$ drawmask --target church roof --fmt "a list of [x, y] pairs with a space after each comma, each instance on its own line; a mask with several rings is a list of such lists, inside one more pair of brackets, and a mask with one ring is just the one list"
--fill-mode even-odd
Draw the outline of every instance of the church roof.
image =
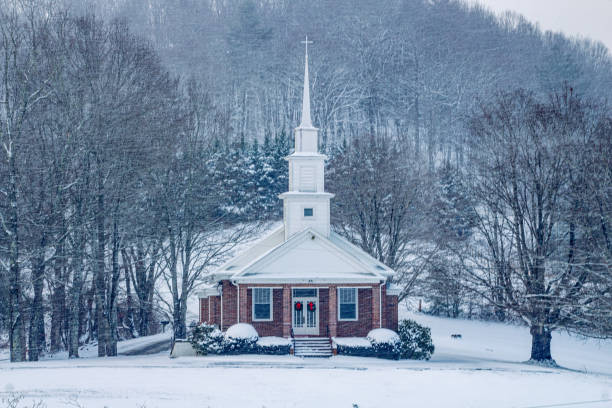
[[307, 229], [290, 237], [287, 241], [283, 241], [284, 227], [280, 227], [248, 249], [222, 266], [215, 275], [215, 279], [229, 279], [243, 283], [375, 283], [386, 281], [394, 272], [361, 249], [351, 244], [338, 234], [332, 233], [329, 238], [311, 229]]

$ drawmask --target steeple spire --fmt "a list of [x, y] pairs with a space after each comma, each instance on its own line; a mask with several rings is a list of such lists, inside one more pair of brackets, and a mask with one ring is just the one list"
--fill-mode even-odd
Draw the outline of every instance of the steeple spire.
[[295, 142], [295, 151], [287, 157], [289, 164], [289, 180], [288, 191], [279, 196], [283, 201], [283, 216], [285, 228], [285, 240], [306, 228], [311, 228], [328, 237], [330, 233], [330, 201], [333, 195], [324, 191], [325, 155], [318, 152], [318, 129], [313, 126], [310, 111], [309, 75], [308, 56], [308, 44], [312, 43], [306, 36], [305, 45], [305, 66], [301, 124], [294, 130]]
[[302, 113], [301, 122], [299, 126], [301, 128], [313, 128], [310, 112], [310, 105], [309, 82], [308, 57], [308, 44], [312, 44], [312, 41], [308, 41], [307, 35], [305, 41], [300, 42], [305, 44], [305, 62], [304, 85], [303, 94]]

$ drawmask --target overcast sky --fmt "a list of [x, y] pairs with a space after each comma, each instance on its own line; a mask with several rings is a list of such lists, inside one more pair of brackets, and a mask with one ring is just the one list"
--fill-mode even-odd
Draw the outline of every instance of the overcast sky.
[[496, 12], [511, 10], [522, 14], [528, 19], [539, 24], [541, 30], [561, 31], [569, 35], [578, 35], [601, 41], [612, 51], [612, 0], [471, 0], [485, 5]]

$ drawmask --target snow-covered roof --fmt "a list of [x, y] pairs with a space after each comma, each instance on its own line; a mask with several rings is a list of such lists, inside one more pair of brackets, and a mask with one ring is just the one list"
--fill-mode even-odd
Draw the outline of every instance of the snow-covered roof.
[[197, 293], [199, 298], [206, 298], [210, 296], [217, 296], [221, 295], [221, 290], [220, 286], [216, 284], [212, 284], [201, 288]]
[[224, 264], [213, 274], [212, 278], [217, 281], [225, 279], [228, 279], [240, 271], [246, 266], [250, 264], [255, 260], [280, 245], [284, 242], [284, 226], [282, 225], [259, 240], [245, 251], [234, 257]]
[[332, 231], [330, 234], [330, 240], [335, 244], [343, 248], [346, 252], [360, 260], [360, 261], [369, 265], [376, 270], [376, 272], [386, 277], [391, 277], [396, 273], [384, 264], [373, 257], [362, 249], [354, 245], [340, 235]]
[[228, 262], [214, 275], [216, 279], [230, 279], [243, 283], [375, 283], [386, 281], [394, 272], [359, 248], [351, 244], [339, 235], [333, 232], [329, 238], [309, 228], [284, 241], [284, 227], [280, 227], [269, 235], [241, 254]]

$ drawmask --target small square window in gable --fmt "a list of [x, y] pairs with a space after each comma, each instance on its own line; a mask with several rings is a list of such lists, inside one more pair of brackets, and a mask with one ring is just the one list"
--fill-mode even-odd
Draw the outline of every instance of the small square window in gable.
[[312, 217], [314, 215], [314, 211], [313, 208], [304, 208], [304, 217]]

